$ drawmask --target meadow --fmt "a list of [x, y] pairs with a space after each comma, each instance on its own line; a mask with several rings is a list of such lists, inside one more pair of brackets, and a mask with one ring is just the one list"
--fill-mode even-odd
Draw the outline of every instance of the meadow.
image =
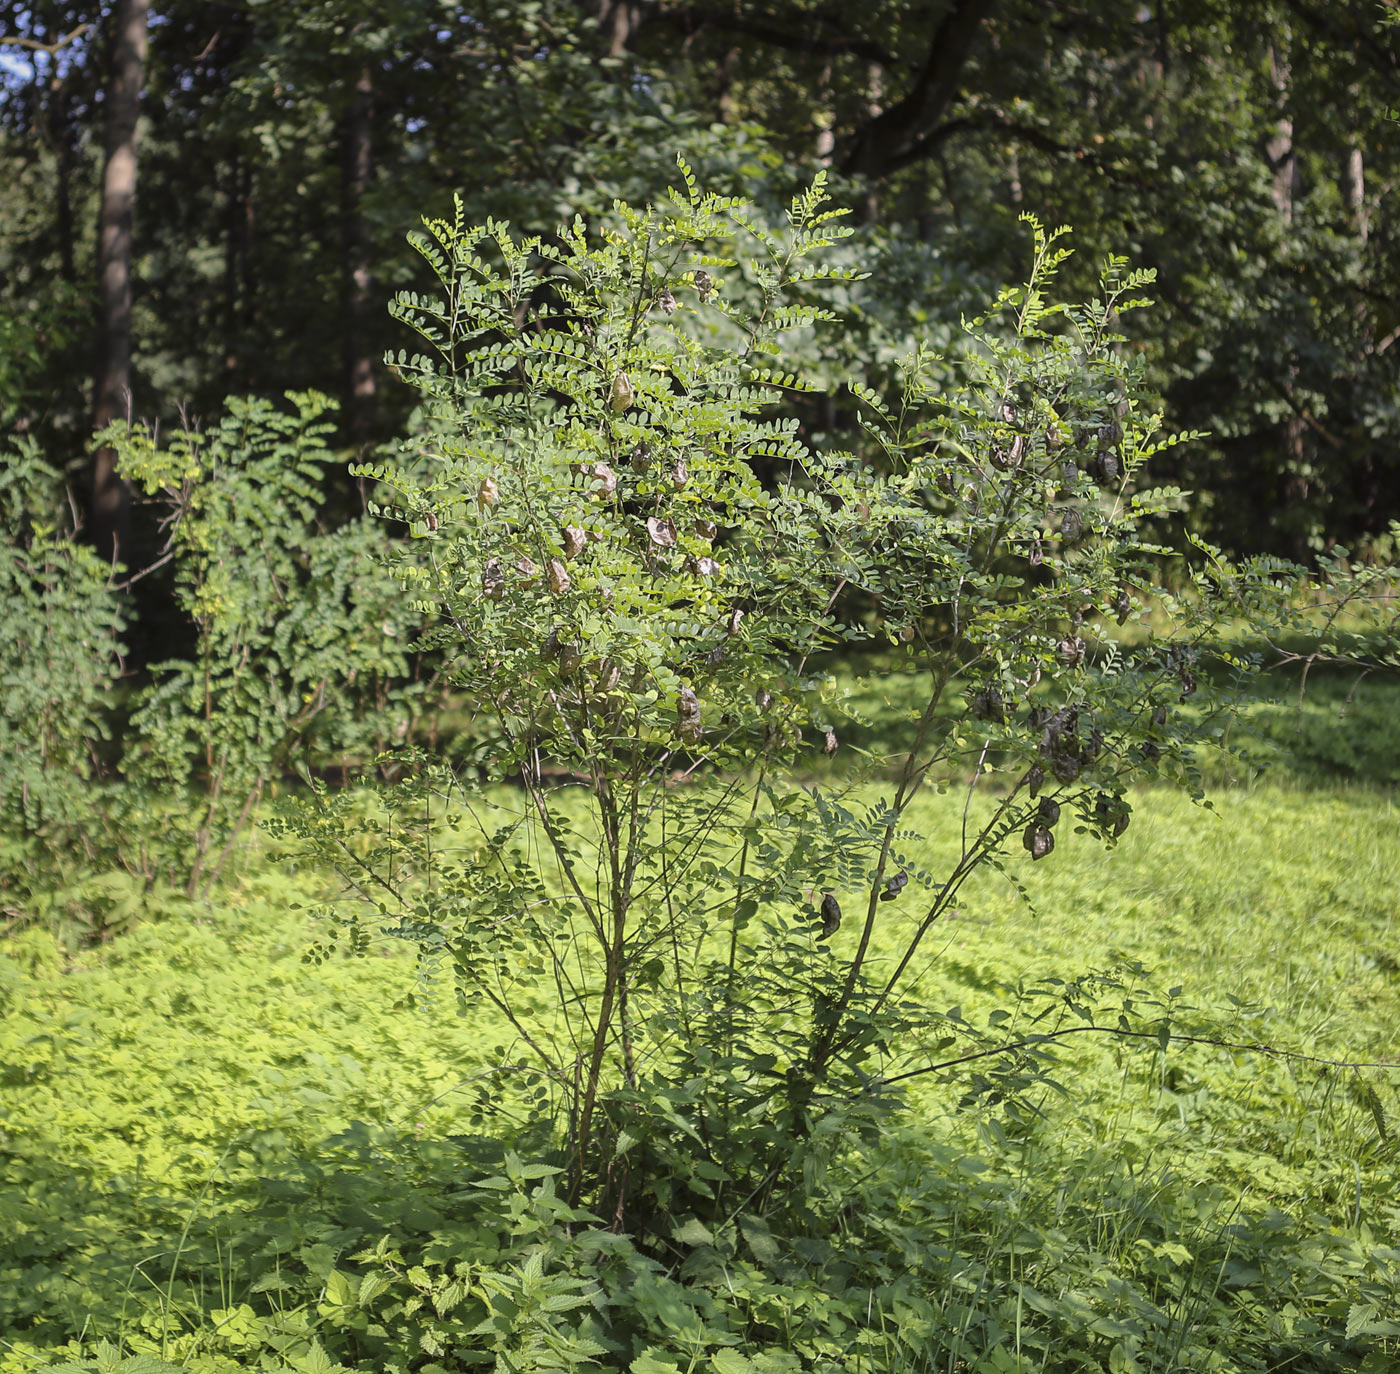
[[[404, 1011], [417, 974], [402, 943], [378, 940], [361, 956], [308, 960], [329, 875], [275, 859], [277, 843], [261, 835], [236, 878], [205, 903], [78, 952], [35, 927], [0, 944], [0, 1370], [80, 1369], [154, 1374], [161, 1362], [198, 1372], [618, 1368], [642, 1374], [787, 1370], [1074, 1371], [1390, 1370], [1400, 1361], [1400, 1205], [1395, 1134], [1400, 965], [1400, 820], [1385, 779], [1336, 759], [1329, 738], [1280, 699], [1253, 707], [1256, 717], [1309, 735], [1315, 764], [1215, 789], [1209, 810], [1165, 788], [1149, 795], [1116, 849], [1066, 833], [1052, 862], [982, 871], [929, 945], [916, 996], [1011, 1041], [1079, 1006], [1103, 1031], [1066, 1036], [1015, 1101], [976, 1092], [980, 1063], [910, 1079], [907, 1104], [872, 1150], [843, 1155], [828, 1186], [840, 1202], [825, 1238], [794, 1241], [741, 1228], [668, 1263], [561, 1200], [558, 1159], [533, 1156], [529, 1083], [498, 1071], [514, 1037], [498, 1018], [458, 1012], [449, 991]], [[966, 798], [955, 789], [919, 801], [921, 829], [952, 844]], [[1170, 1009], [1172, 1033], [1225, 1044], [1115, 1034], [1126, 999], [1140, 1028]], [[929, 1063], [929, 1048], [909, 1044], [903, 1070]], [[1332, 723], [1326, 686], [1312, 708]]]

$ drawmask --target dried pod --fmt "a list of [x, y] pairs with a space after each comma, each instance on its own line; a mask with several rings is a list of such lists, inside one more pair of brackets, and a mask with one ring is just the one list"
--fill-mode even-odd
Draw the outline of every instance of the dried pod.
[[745, 615], [743, 609], [736, 606], [731, 611], [726, 624], [726, 633], [731, 637], [737, 634], [740, 625]]
[[1062, 486], [1072, 490], [1078, 482], [1079, 472], [1076, 464], [1072, 461], [1066, 461], [1062, 468]]
[[1197, 682], [1194, 674], [1189, 668], [1183, 667], [1178, 674], [1182, 696], [1187, 698], [1197, 691]]
[[890, 901], [896, 899], [908, 882], [908, 875], [903, 870], [886, 880], [884, 887], [879, 896], [880, 901]]
[[704, 662], [706, 666], [711, 668], [719, 666], [724, 660], [726, 656], [726, 651], [725, 647], [722, 643], [717, 645], [708, 652], [704, 658]]
[[706, 577], [714, 576], [719, 571], [719, 566], [716, 560], [708, 556], [697, 557], [692, 555], [686, 558], [685, 567], [691, 574]]
[[1161, 751], [1159, 746], [1152, 742], [1148, 742], [1143, 744], [1141, 752], [1144, 760], [1150, 763], [1155, 762], [1161, 757]]
[[1123, 798], [1112, 794], [1105, 793], [1098, 796], [1094, 812], [1094, 820], [1102, 829], [1110, 833], [1115, 839], [1121, 836], [1128, 827], [1131, 815], [1131, 807]]
[[621, 666], [612, 660], [605, 660], [601, 665], [596, 687], [600, 693], [606, 694], [611, 692], [618, 686], [621, 676]]
[[1023, 436], [1017, 435], [1006, 445], [994, 444], [989, 454], [991, 465], [1001, 471], [1009, 471], [1020, 467], [1024, 454], [1025, 442]]
[[542, 657], [549, 659], [557, 657], [560, 652], [560, 632], [559, 627], [552, 627], [541, 644], [540, 649]]
[[630, 462], [637, 472], [644, 474], [650, 469], [652, 457], [652, 450], [646, 442], [639, 442], [632, 449], [629, 456]]
[[614, 377], [611, 386], [609, 398], [610, 408], [615, 412], [622, 412], [629, 408], [635, 400], [635, 390], [626, 372], [619, 371]]
[[689, 478], [688, 469], [684, 460], [678, 459], [673, 468], [671, 476], [672, 484], [678, 489], [684, 488], [688, 484]]
[[1132, 602], [1126, 586], [1119, 589], [1114, 601], [1114, 606], [1117, 622], [1120, 626], [1125, 624], [1132, 611]]
[[977, 719], [999, 723], [1003, 722], [1005, 717], [1003, 696], [997, 686], [990, 686], [974, 695], [971, 706], [972, 713]]
[[824, 732], [824, 738], [823, 751], [826, 756], [830, 757], [837, 751], [839, 744], [835, 731], [828, 726]]
[[694, 272], [693, 279], [696, 290], [701, 302], [706, 302], [714, 289], [714, 281], [710, 274], [702, 269]]
[[528, 556], [520, 556], [514, 565], [514, 570], [525, 586], [531, 586], [537, 579], [539, 570], [536, 564]]
[[425, 514], [423, 522], [426, 529], [430, 532], [434, 532], [438, 530], [439, 526], [439, 521], [437, 515], [431, 510]]
[[834, 894], [828, 892], [824, 894], [820, 909], [822, 920], [821, 934], [817, 938], [825, 939], [836, 933], [842, 923], [842, 913], [838, 902]]
[[713, 542], [718, 532], [718, 527], [712, 520], [702, 519], [695, 523], [693, 530], [696, 536], [708, 542]]
[[1027, 773], [1025, 779], [1029, 794], [1032, 799], [1036, 798], [1045, 780], [1044, 769], [1038, 764], [1033, 764]]
[[935, 480], [935, 485], [946, 495], [955, 495], [957, 488], [955, 479], [951, 471], [946, 470], [939, 473]]
[[493, 558], [484, 565], [482, 573], [482, 585], [484, 594], [488, 599], [498, 602], [503, 599], [505, 592], [505, 583], [499, 560]]
[[677, 541], [675, 526], [672, 520], [654, 517], [647, 518], [646, 525], [649, 536], [653, 543], [664, 548], [674, 548]]
[[1059, 425], [1052, 423], [1045, 429], [1045, 444], [1047, 452], [1052, 453], [1058, 452], [1066, 442], [1065, 432]]
[[1054, 838], [1051, 831], [1039, 825], [1033, 824], [1028, 826], [1023, 836], [1023, 845], [1031, 855], [1033, 861], [1043, 858], [1051, 853], [1054, 847]]
[[771, 693], [765, 689], [761, 688], [755, 690], [754, 698], [755, 704], [760, 712], [766, 713], [771, 707], [773, 702], [773, 698]]
[[1160, 705], [1154, 709], [1152, 717], [1152, 723], [1154, 727], [1160, 729], [1166, 725], [1168, 717], [1167, 709], [1164, 705]]
[[1120, 443], [1123, 437], [1123, 428], [1115, 419], [1100, 426], [1097, 435], [1098, 445], [1101, 450], [1111, 449]]
[[678, 731], [682, 739], [691, 743], [697, 742], [702, 734], [700, 704], [694, 691], [688, 687], [683, 687], [680, 691], [677, 703]]
[[914, 640], [916, 632], [914, 626], [904, 626], [899, 630], [898, 635], [899, 641], [906, 644], [910, 643]]
[[1067, 753], [1057, 757], [1053, 760], [1052, 767], [1056, 777], [1061, 781], [1066, 783], [1074, 781], [1079, 775], [1082, 770], [1082, 762], [1076, 754]]
[[610, 498], [616, 493], [618, 482], [617, 478], [611, 467], [604, 463], [596, 463], [590, 469], [591, 475], [598, 484], [594, 494], [600, 499]]
[[558, 558], [551, 558], [548, 563], [547, 576], [547, 581], [550, 591], [556, 595], [562, 595], [568, 591], [571, 580], [563, 562]]
[[490, 477], [485, 477], [479, 485], [476, 499], [479, 508], [483, 510], [496, 504], [500, 498], [499, 488], [495, 480]]
[[1061, 812], [1060, 804], [1054, 799], [1047, 797], [1040, 799], [1037, 816], [1038, 823], [1046, 828], [1053, 828], [1058, 822]]
[[1085, 658], [1087, 646], [1085, 641], [1081, 636], [1075, 635], [1061, 640], [1057, 646], [1057, 654], [1060, 664], [1067, 668], [1075, 668], [1082, 664]]
[[577, 557], [586, 546], [587, 536], [583, 528], [572, 525], [564, 527], [562, 543], [564, 552], [567, 557]]
[[663, 287], [656, 297], [655, 306], [668, 316], [674, 315], [678, 307], [678, 303], [669, 287]]
[[1060, 532], [1062, 540], [1068, 544], [1073, 544], [1081, 538], [1084, 532], [1084, 518], [1078, 509], [1070, 508], [1063, 513], [1060, 525]]
[[1031, 566], [1040, 566], [1043, 562], [1043, 550], [1039, 538], [1032, 541], [1028, 553], [1028, 560]]

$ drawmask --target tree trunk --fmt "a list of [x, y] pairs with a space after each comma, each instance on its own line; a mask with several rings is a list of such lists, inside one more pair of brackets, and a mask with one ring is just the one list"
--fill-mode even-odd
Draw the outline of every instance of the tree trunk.
[[1294, 132], [1290, 106], [1291, 69], [1287, 56], [1281, 56], [1276, 46], [1271, 42], [1268, 51], [1271, 81], [1275, 97], [1276, 118], [1273, 135], [1267, 143], [1266, 152], [1271, 172], [1274, 204], [1285, 227], [1291, 226], [1298, 169], [1293, 136]]
[[[98, 429], [128, 413], [130, 402], [132, 334], [132, 243], [137, 174], [137, 127], [147, 48], [147, 28], [150, 0], [118, 0], [113, 15], [113, 60], [106, 96], [105, 157], [98, 230], [98, 356], [95, 377], [93, 419]], [[116, 562], [129, 556], [130, 485], [117, 473], [115, 451], [102, 448], [95, 457], [91, 509], [94, 542], [101, 556]]]
[[355, 94], [342, 126], [342, 191], [341, 214], [343, 279], [344, 371], [344, 402], [351, 439], [356, 445], [367, 443], [372, 431], [377, 387], [373, 360], [369, 351], [367, 322], [372, 294], [372, 258], [370, 236], [361, 206], [372, 174], [372, 74], [366, 66], [355, 83]]

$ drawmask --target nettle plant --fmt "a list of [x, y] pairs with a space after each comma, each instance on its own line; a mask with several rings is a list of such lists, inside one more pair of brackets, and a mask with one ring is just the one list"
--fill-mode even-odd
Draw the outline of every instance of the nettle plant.
[[[336, 915], [362, 949], [374, 924], [420, 945], [427, 982], [450, 977], [464, 1003], [494, 1007], [511, 1042], [479, 1084], [481, 1105], [525, 1102], [567, 1171], [570, 1198], [638, 1234], [720, 1248], [784, 1210], [811, 1223], [830, 1161], [899, 1102], [894, 1081], [986, 1041], [955, 1013], [933, 1014], [911, 994], [916, 957], [971, 875], [1023, 848], [1044, 859], [1070, 819], [1111, 844], [1129, 823], [1131, 786], [1164, 773], [1190, 778], [1193, 744], [1215, 727], [1197, 648], [1224, 606], [1222, 565], [1178, 573], [1172, 595], [1155, 578], [1165, 554], [1141, 530], [1181, 493], [1142, 490], [1142, 465], [1169, 444], [1116, 327], [1151, 276], [1110, 260], [1101, 298], [1081, 306], [1053, 305], [1044, 292], [1066, 252], [1035, 223], [1031, 280], [971, 322], [957, 390], [934, 388], [929, 357], [916, 350], [893, 398], [851, 384], [864, 409], [864, 454], [809, 450], [789, 400], [808, 385], [782, 367], [789, 332], [836, 322], [812, 297], [838, 271], [821, 256], [846, 235], [818, 180], [774, 230], [746, 202], [701, 194], [683, 164], [684, 189], [646, 211], [618, 205], [615, 226], [591, 235], [580, 221], [551, 238], [516, 238], [504, 224], [430, 221], [416, 243], [439, 281], [436, 296], [399, 295], [392, 310], [423, 337], [428, 351], [397, 363], [434, 409], [441, 441], [402, 464], [360, 469], [394, 496], [381, 513], [411, 527], [399, 573], [474, 710], [480, 745], [469, 771], [429, 759], [388, 796], [389, 819], [367, 838], [350, 799], [320, 795], [291, 822], [310, 844], [343, 863], [365, 901]], [[899, 757], [874, 761], [873, 790], [835, 791], [794, 781], [796, 764], [838, 750], [840, 717], [822, 663], [829, 649], [866, 644], [882, 653], [843, 658], [850, 670], [883, 673], [903, 654], [924, 701]], [[990, 799], [968, 807], [952, 861], [936, 869], [908, 814], [921, 789], [953, 779]], [[1023, 1083], [1039, 1071], [1031, 1048], [1011, 1057]]]

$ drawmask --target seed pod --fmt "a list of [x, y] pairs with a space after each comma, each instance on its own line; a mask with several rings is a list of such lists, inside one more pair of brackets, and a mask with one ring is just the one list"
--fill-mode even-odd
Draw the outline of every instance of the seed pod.
[[668, 317], [674, 314], [678, 307], [678, 303], [669, 287], [663, 287], [656, 297], [656, 306]]
[[1053, 828], [1057, 823], [1061, 813], [1060, 804], [1054, 799], [1048, 797], [1040, 799], [1037, 818], [1039, 824], [1048, 829]]
[[423, 522], [426, 529], [430, 532], [434, 532], [438, 530], [439, 526], [439, 521], [437, 515], [431, 510], [425, 514]]
[[1189, 697], [1197, 691], [1197, 682], [1194, 674], [1189, 668], [1183, 667], [1178, 674], [1182, 697]]
[[499, 560], [491, 559], [484, 565], [482, 575], [482, 585], [485, 596], [492, 601], [498, 602], [503, 599], [505, 592], [505, 583]]
[[754, 698], [755, 704], [761, 713], [766, 713], [771, 707], [773, 698], [770, 692], [762, 688], [755, 690]]
[[547, 580], [550, 591], [556, 595], [562, 595], [568, 591], [571, 580], [563, 562], [557, 558], [551, 558], [548, 563]]
[[1033, 824], [1028, 826], [1023, 836], [1024, 847], [1030, 852], [1033, 861], [1037, 861], [1052, 853], [1054, 846], [1054, 838], [1052, 833], [1042, 826]]
[[714, 522], [704, 518], [695, 523], [693, 530], [696, 536], [708, 542], [713, 542], [718, 532], [718, 527]]
[[688, 483], [689, 478], [688, 469], [684, 460], [678, 459], [673, 468], [671, 476], [672, 483], [678, 489], [684, 488]]
[[1123, 428], [1115, 419], [1100, 426], [1097, 435], [1098, 445], [1101, 450], [1111, 449], [1121, 442], [1123, 435]]
[[690, 554], [685, 561], [685, 567], [691, 574], [706, 577], [714, 576], [719, 571], [719, 566], [716, 560], [708, 556], [696, 557]]
[[1152, 723], [1154, 727], [1160, 729], [1166, 725], [1168, 716], [1166, 706], [1160, 705], [1154, 709], [1152, 717]]
[[586, 533], [581, 527], [570, 525], [563, 530], [563, 550], [567, 557], [576, 557], [584, 550], [587, 540]]
[[479, 509], [483, 510], [497, 503], [499, 499], [499, 487], [492, 477], [485, 477], [480, 484], [476, 498]]
[[1033, 764], [1027, 773], [1025, 780], [1030, 797], [1034, 799], [1038, 796], [1039, 792], [1045, 781], [1045, 774], [1043, 768], [1038, 764]]
[[650, 538], [652, 542], [663, 548], [674, 548], [677, 542], [674, 523], [669, 519], [664, 519], [652, 516], [647, 519], [646, 526]]
[[591, 469], [591, 475], [597, 481], [598, 485], [594, 493], [600, 500], [612, 497], [617, 489], [618, 481], [614, 471], [605, 463], [595, 463]]
[[688, 687], [683, 687], [679, 694], [677, 703], [678, 725], [678, 732], [683, 740], [690, 743], [698, 742], [702, 735], [700, 704], [694, 691]]
[[652, 450], [646, 442], [639, 442], [633, 448], [629, 456], [632, 465], [638, 473], [644, 474], [651, 468]]
[[1095, 464], [1095, 474], [1098, 480], [1105, 484], [1109, 484], [1117, 480], [1119, 473], [1119, 465], [1117, 457], [1108, 451], [1099, 455]]
[[1023, 458], [1025, 442], [1023, 436], [1018, 435], [1006, 446], [994, 444], [989, 454], [991, 465], [1001, 471], [1009, 471], [1020, 467]]
[[736, 606], [731, 611], [726, 624], [726, 633], [731, 637], [737, 634], [740, 625], [745, 615], [743, 609]]
[[714, 288], [714, 280], [707, 271], [697, 270], [692, 277], [701, 303], [707, 301]]
[[972, 714], [980, 720], [1002, 723], [1005, 718], [1003, 697], [997, 686], [991, 686], [975, 694], [971, 703]]
[[1075, 463], [1070, 459], [1064, 463], [1062, 469], [1062, 486], [1072, 490], [1078, 482], [1079, 472]]
[[1132, 602], [1127, 587], [1119, 588], [1114, 603], [1117, 622], [1120, 626], [1126, 623], [1132, 610]]
[[704, 661], [705, 665], [712, 668], [720, 665], [726, 656], [726, 651], [725, 646], [721, 643], [712, 648], [706, 655]]
[[826, 756], [830, 757], [837, 751], [839, 744], [835, 731], [828, 726], [824, 732], [824, 737], [823, 751]]
[[1082, 762], [1076, 754], [1066, 753], [1055, 758], [1052, 764], [1052, 770], [1060, 781], [1068, 783], [1074, 781], [1079, 775], [1082, 770]]
[[957, 489], [953, 474], [946, 470], [937, 475], [935, 483], [939, 490], [950, 496], [955, 494]]
[[1060, 450], [1066, 442], [1065, 432], [1058, 424], [1050, 423], [1045, 430], [1045, 444], [1047, 452], [1052, 454]]
[[899, 641], [906, 644], [911, 643], [915, 637], [915, 628], [912, 626], [904, 626], [899, 630], [898, 635]]
[[842, 923], [842, 913], [838, 902], [834, 894], [828, 892], [823, 895], [821, 906], [822, 928], [818, 939], [825, 939], [836, 933]]
[[1069, 508], [1063, 514], [1060, 526], [1061, 539], [1068, 544], [1076, 543], [1082, 536], [1084, 531], [1084, 520], [1082, 515], [1077, 509]]
[[901, 871], [887, 879], [883, 889], [879, 895], [880, 901], [890, 901], [896, 899], [908, 882], [907, 872]]
[[619, 684], [621, 676], [621, 669], [619, 664], [611, 660], [605, 660], [600, 666], [600, 670], [597, 682], [597, 688], [600, 693], [605, 694], [612, 692]]
[[1085, 658], [1087, 645], [1082, 637], [1075, 635], [1061, 640], [1057, 646], [1057, 652], [1060, 663], [1067, 668], [1075, 668], [1082, 664]]
[[1043, 552], [1041, 543], [1039, 539], [1034, 539], [1031, 544], [1028, 553], [1028, 560], [1031, 566], [1040, 566], [1043, 562]]
[[611, 386], [609, 401], [610, 407], [614, 412], [621, 412], [627, 410], [633, 403], [635, 399], [635, 391], [628, 375], [624, 372], [619, 371], [614, 377]]
[[514, 570], [525, 586], [532, 586], [537, 579], [538, 569], [533, 560], [525, 556], [520, 556], [514, 566]]
[[1155, 762], [1161, 757], [1161, 750], [1154, 742], [1148, 742], [1143, 744], [1141, 752], [1144, 760], [1148, 762]]

